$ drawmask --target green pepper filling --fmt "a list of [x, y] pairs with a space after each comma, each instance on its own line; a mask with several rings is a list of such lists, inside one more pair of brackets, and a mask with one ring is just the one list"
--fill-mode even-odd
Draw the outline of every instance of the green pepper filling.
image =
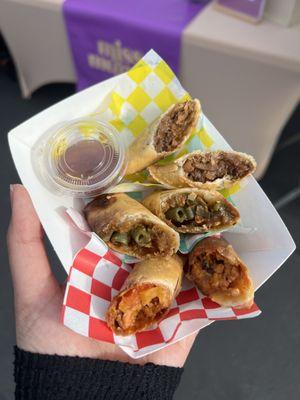
[[150, 244], [151, 242], [151, 236], [149, 230], [148, 230], [143, 226], [138, 226], [131, 231], [131, 235], [134, 241], [140, 246], [146, 246]]
[[166, 218], [172, 222], [175, 226], [188, 225], [207, 225], [210, 227], [214, 227], [228, 222], [231, 216], [230, 211], [221, 201], [217, 201], [216, 203], [212, 204], [208, 204], [201, 198], [190, 199], [186, 196], [178, 200], [179, 206], [173, 206], [166, 211], [165, 214]]
[[176, 207], [169, 209], [166, 213], [166, 217], [171, 220], [176, 222], [181, 223], [185, 221], [187, 217], [186, 214], [185, 209], [182, 207]]
[[119, 243], [124, 245], [127, 246], [128, 246], [130, 239], [129, 234], [124, 232], [125, 233], [115, 232], [114, 232], [111, 238], [111, 241], [115, 243]]
[[151, 235], [151, 229], [141, 225], [138, 225], [138, 226], [127, 232], [114, 232], [111, 237], [111, 242], [118, 245], [122, 245], [126, 247], [130, 246], [129, 245], [134, 243], [142, 247], [150, 247], [151, 245], [152, 240]]

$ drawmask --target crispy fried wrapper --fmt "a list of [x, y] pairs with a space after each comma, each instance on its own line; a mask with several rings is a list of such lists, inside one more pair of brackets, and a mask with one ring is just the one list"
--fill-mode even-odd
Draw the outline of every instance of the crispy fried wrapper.
[[240, 218], [238, 210], [222, 196], [219, 192], [211, 190], [206, 190], [191, 188], [183, 188], [161, 191], [156, 191], [149, 195], [143, 200], [143, 204], [152, 212], [178, 232], [183, 233], [202, 233], [218, 231], [229, 228], [236, 224]]
[[138, 136], [130, 146], [128, 150], [128, 165], [126, 173], [128, 175], [138, 172], [157, 161], [173, 153], [179, 149], [191, 135], [195, 128], [198, 121], [201, 109], [199, 100], [195, 99], [181, 103], [177, 103], [173, 105]]
[[183, 262], [179, 256], [175, 255], [171, 257], [159, 257], [152, 259], [142, 261], [136, 264], [125, 282], [121, 291], [112, 301], [107, 312], [106, 318], [108, 326], [112, 329], [115, 334], [125, 336], [141, 331], [162, 319], [166, 314], [170, 308], [173, 300], [180, 290], [181, 286], [183, 270]]
[[209, 297], [214, 301], [224, 307], [250, 308], [253, 303], [254, 295], [254, 290], [251, 278], [249, 276], [247, 267], [238, 256], [231, 245], [223, 238], [209, 237], [202, 240], [193, 250], [189, 255], [187, 278], [193, 282], [203, 294]]
[[225, 188], [253, 173], [256, 167], [256, 163], [253, 157], [247, 154], [239, 152], [218, 150], [220, 151], [195, 151], [179, 158], [165, 165], [153, 165], [148, 167], [149, 175], [157, 182], [166, 185], [178, 188], [185, 187], [192, 187], [206, 189], [220, 189]]
[[177, 252], [179, 247], [179, 234], [153, 214], [141, 204], [124, 193], [117, 193], [115, 194], [104, 194], [97, 197], [85, 207], [84, 212], [87, 221], [91, 229], [113, 249], [122, 253], [142, 259], [158, 256], [170, 256]]

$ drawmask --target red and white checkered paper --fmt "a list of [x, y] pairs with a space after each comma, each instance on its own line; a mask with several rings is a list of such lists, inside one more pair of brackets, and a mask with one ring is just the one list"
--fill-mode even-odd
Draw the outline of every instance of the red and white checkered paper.
[[105, 314], [112, 299], [120, 290], [133, 265], [127, 265], [118, 258], [97, 235], [91, 233], [91, 238], [88, 244], [76, 254], [70, 270], [65, 293], [62, 312], [62, 318], [63, 324], [79, 334], [98, 340], [116, 344], [133, 358], [139, 358], [169, 345], [197, 331], [203, 327], [203, 321], [230, 320], [249, 318], [258, 316], [261, 312], [255, 304], [248, 310], [221, 307], [200, 293], [195, 286], [184, 279], [182, 289], [174, 301], [168, 314], [160, 323], [142, 332], [126, 337], [116, 336], [107, 325], [105, 321]]

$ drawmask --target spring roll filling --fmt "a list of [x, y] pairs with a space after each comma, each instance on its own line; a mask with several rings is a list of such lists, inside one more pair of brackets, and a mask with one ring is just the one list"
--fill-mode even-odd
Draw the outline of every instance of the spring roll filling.
[[173, 151], [181, 144], [185, 136], [186, 130], [190, 125], [194, 117], [196, 110], [195, 102], [191, 101], [187, 101], [185, 102], [176, 104], [173, 109], [164, 116], [160, 122], [156, 132], [154, 140], [154, 144], [155, 150], [159, 153]]
[[199, 225], [203, 226], [207, 226], [207, 229], [215, 228], [221, 225], [228, 224], [232, 217], [230, 209], [224, 202], [220, 201], [210, 204], [204, 201], [202, 197], [194, 193], [189, 194], [182, 194], [172, 197], [169, 201], [168, 205], [166, 205], [164, 210], [165, 217], [171, 221], [176, 226], [195, 226]]
[[183, 169], [188, 179], [202, 183], [211, 182], [217, 179], [229, 176], [234, 179], [240, 179], [246, 176], [253, 171], [253, 165], [251, 161], [237, 154], [224, 152], [220, 152], [218, 153], [208, 153], [192, 155], [188, 158], [183, 165]]
[[140, 284], [142, 285], [137, 285], [127, 291], [122, 295], [117, 296], [117, 300], [111, 310], [109, 311], [115, 328], [125, 333], [142, 329], [149, 324], [158, 321], [168, 309], [170, 305], [170, 292], [165, 288], [151, 284]]
[[194, 258], [190, 268], [190, 274], [198, 287], [199, 287], [204, 294], [209, 296], [218, 291], [226, 292], [228, 295], [237, 296], [241, 293], [237, 286], [240, 278], [241, 268], [238, 263], [233, 263], [216, 251], [211, 252], [203, 252]]
[[125, 226], [122, 230], [120, 229], [114, 231], [111, 236], [110, 240], [114, 245], [124, 249], [129, 248], [139, 252], [141, 254], [153, 254], [158, 253], [162, 251], [166, 248], [168, 240], [167, 234], [158, 226], [153, 225], [144, 223], [142, 223], [130, 228]]

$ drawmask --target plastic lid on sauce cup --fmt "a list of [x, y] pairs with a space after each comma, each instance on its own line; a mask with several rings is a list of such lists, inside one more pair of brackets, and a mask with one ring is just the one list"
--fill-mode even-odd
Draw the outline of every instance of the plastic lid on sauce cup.
[[92, 197], [97, 195], [118, 183], [124, 175], [126, 166], [126, 160], [125, 149], [117, 131], [114, 127], [107, 123], [95, 118], [84, 118], [71, 121], [53, 129], [40, 139], [39, 143], [35, 146], [33, 154], [33, 163], [36, 171], [45, 185], [54, 192], [75, 197]]

